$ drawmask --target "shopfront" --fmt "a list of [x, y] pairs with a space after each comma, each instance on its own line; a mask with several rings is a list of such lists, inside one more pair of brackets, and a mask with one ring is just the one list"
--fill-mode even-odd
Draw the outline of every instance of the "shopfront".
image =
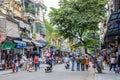
[[108, 21], [107, 25], [107, 29], [104, 39], [104, 45], [105, 43], [104, 47], [109, 47], [112, 42], [112, 45], [117, 46], [119, 43], [120, 42], [118, 38], [120, 37], [120, 12], [115, 12], [111, 14]]
[[42, 48], [42, 44], [39, 43], [35, 41], [32, 41], [34, 45], [33, 51], [37, 51], [38, 56], [41, 56], [41, 52], [42, 53], [40, 49], [41, 46]]
[[41, 54], [42, 58], [44, 56], [44, 52], [43, 48], [45, 48], [47, 44], [48, 43], [44, 40], [37, 40], [38, 43], [42, 45], [39, 47], [40, 56]]
[[[15, 41], [14, 39], [14, 43], [16, 43], [15, 49], [15, 53], [20, 54], [24, 54], [24, 49], [28, 48], [27, 47], [26, 42], [21, 41], [16, 39]], [[22, 39], [21, 38], [21, 40], [22, 40]]]
[[1, 54], [1, 60], [2, 68], [5, 69], [10, 69], [12, 66], [12, 62], [16, 57], [14, 53], [15, 43], [11, 42], [13, 41], [5, 40], [7, 41], [4, 41], [1, 47], [1, 52], [0, 50]]
[[2, 39], [6, 39], [0, 43], [2, 43], [0, 47], [0, 49], [1, 55], [0, 53], [1, 57], [0, 55], [2, 67], [4, 69], [8, 69], [12, 67], [12, 62], [16, 57], [15, 52], [14, 54], [14, 50], [16, 45], [13, 41], [15, 36], [16, 37], [19, 37], [19, 31], [18, 22], [11, 18], [6, 17], [8, 18], [4, 17], [4, 19], [0, 19], [0, 33], [4, 33], [5, 36], [0, 36]]
[[2, 69], [2, 64], [1, 66], [2, 62], [1, 64], [2, 61], [1, 56], [1, 52], [2, 48], [1, 50], [2, 43], [6, 40], [6, 35], [4, 34], [0, 34], [0, 69]]

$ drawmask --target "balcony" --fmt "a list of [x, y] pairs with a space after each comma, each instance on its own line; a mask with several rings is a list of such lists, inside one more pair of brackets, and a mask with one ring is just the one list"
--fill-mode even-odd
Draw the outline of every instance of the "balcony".
[[26, 39], [30, 39], [29, 33], [27, 31], [25, 32], [22, 31], [20, 34], [20, 37]]
[[46, 7], [44, 3], [45, 2], [40, 1], [36, 3], [42, 7], [42, 8], [46, 9]]

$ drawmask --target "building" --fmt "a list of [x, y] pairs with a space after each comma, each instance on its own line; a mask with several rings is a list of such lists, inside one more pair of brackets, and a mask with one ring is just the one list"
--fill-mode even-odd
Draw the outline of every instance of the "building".
[[31, 33], [32, 37], [32, 40], [36, 47], [39, 54], [41, 54], [42, 50], [41, 52], [41, 48], [45, 47], [46, 45], [46, 28], [43, 20], [44, 14], [46, 7], [44, 4], [45, 3], [41, 0], [23, 0], [24, 8], [25, 12], [24, 10], [24, 14], [29, 20], [30, 22], [32, 19], [31, 29], [32, 27], [31, 31], [32, 35]]
[[[41, 52], [40, 50], [44, 47], [46, 46], [46, 39], [45, 41], [46, 35], [45, 30], [46, 30], [43, 19], [44, 15], [44, 11], [46, 8], [43, 1], [41, 0], [2, 0], [2, 2], [0, 2], [0, 63], [3, 62], [7, 62], [11, 61], [15, 58], [21, 59], [20, 58], [20, 57], [22, 54], [26, 54], [28, 58], [30, 55], [30, 54], [34, 49], [35, 48], [37, 49], [39, 56]], [[9, 56], [10, 58], [5, 58]], [[8, 68], [11, 66], [9, 65], [7, 68]]]
[[103, 41], [102, 46], [102, 48], [106, 48], [110, 47], [111, 43], [113, 46], [117, 46], [120, 42], [119, 40], [120, 34], [120, 0], [109, 0], [108, 3], [107, 5], [106, 3], [107, 12], [106, 13], [106, 17], [107, 17], [105, 21], [103, 22], [102, 23], [100, 28], [100, 32], [101, 40]]

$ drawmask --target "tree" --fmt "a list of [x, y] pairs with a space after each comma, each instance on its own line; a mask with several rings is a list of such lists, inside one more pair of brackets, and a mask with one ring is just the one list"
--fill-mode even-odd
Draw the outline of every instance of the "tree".
[[[68, 39], [72, 40], [76, 38], [79, 40], [75, 46], [81, 46], [85, 47], [85, 53], [92, 57], [95, 61], [97, 65], [97, 69], [100, 74], [102, 71], [97, 62], [96, 58], [95, 58], [90, 54], [88, 52], [89, 45], [93, 44], [95, 49], [96, 43], [98, 43], [98, 41], [96, 41], [95, 36], [96, 36], [95, 33], [97, 32], [98, 28], [98, 23], [102, 21], [103, 19], [104, 21], [104, 16], [106, 11], [105, 6], [105, 5], [107, 1], [105, 0], [62, 0], [59, 2], [59, 6], [61, 6], [57, 9], [53, 8], [50, 9], [52, 10], [49, 14], [51, 23], [58, 26], [57, 29], [59, 30], [59, 34], [63, 36], [65, 37], [63, 38], [70, 38]], [[85, 34], [90, 32], [94, 32], [93, 33], [94, 38], [88, 38]]]
[[46, 33], [48, 45], [49, 47], [51, 44], [51, 39], [57, 39], [61, 36], [58, 34], [58, 32], [59, 31], [52, 27], [52, 26], [45, 18], [44, 20], [46, 28]]

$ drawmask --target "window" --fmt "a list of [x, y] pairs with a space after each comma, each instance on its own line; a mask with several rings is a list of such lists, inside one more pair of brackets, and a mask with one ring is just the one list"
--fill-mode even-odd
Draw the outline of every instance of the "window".
[[37, 22], [35, 24], [36, 28], [35, 26], [35, 32], [40, 34], [41, 35], [45, 35], [46, 30], [44, 25]]

